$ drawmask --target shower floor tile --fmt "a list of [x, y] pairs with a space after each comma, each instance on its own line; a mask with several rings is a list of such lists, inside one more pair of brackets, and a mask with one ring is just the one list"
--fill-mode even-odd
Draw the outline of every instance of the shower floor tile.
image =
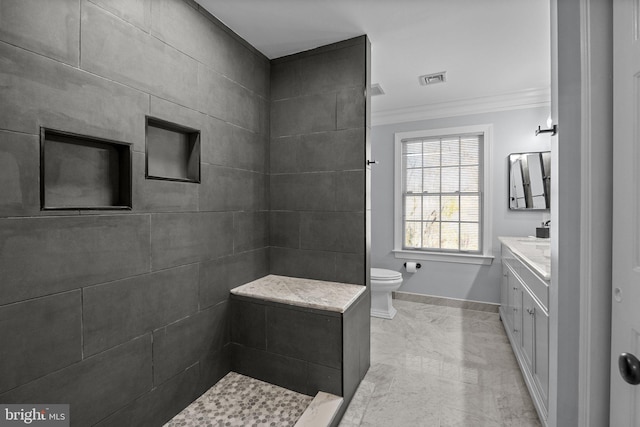
[[308, 396], [236, 373], [230, 372], [210, 389], [166, 424], [165, 427], [235, 426], [293, 426], [312, 401], [312, 397]]

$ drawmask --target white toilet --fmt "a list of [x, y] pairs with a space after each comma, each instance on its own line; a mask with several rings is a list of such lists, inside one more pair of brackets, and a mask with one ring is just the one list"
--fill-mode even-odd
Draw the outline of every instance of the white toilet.
[[393, 270], [375, 268], [371, 268], [371, 316], [388, 319], [392, 319], [395, 315], [397, 311], [392, 304], [392, 292], [398, 289], [402, 284], [403, 279], [401, 273]]

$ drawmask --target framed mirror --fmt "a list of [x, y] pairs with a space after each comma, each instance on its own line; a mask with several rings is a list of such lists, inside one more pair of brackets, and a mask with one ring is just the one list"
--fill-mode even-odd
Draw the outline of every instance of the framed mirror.
[[509, 168], [509, 209], [514, 210], [545, 210], [550, 208], [550, 180], [551, 176], [550, 165], [551, 155], [550, 151], [540, 152], [514, 153], [510, 154], [508, 158]]

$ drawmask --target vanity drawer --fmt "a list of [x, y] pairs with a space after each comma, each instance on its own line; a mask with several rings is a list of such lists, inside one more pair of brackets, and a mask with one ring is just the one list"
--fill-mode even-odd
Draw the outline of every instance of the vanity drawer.
[[548, 311], [549, 289], [548, 282], [544, 281], [538, 276], [518, 258], [503, 244], [502, 251], [503, 263], [507, 264], [513, 270], [520, 280], [522, 282], [528, 287], [531, 292], [541, 303], [546, 311]]
[[548, 312], [548, 300], [549, 288], [548, 283], [541, 279], [529, 269], [526, 265], [519, 261], [519, 267], [516, 272], [525, 284], [539, 300], [542, 304], [544, 309]]

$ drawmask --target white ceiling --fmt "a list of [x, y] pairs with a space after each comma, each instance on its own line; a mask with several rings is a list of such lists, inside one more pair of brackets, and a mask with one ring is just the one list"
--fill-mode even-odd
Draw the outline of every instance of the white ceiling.
[[[549, 0], [197, 0], [201, 5], [265, 55], [272, 59], [361, 35], [367, 34], [372, 44], [372, 83], [379, 83], [386, 94], [372, 98], [373, 119], [402, 112], [409, 117], [415, 112], [442, 111], [449, 107], [465, 105], [481, 110], [501, 109], [497, 106], [548, 103], [550, 80], [550, 19]], [[419, 86], [418, 75], [447, 71], [447, 82], [429, 86]]]

